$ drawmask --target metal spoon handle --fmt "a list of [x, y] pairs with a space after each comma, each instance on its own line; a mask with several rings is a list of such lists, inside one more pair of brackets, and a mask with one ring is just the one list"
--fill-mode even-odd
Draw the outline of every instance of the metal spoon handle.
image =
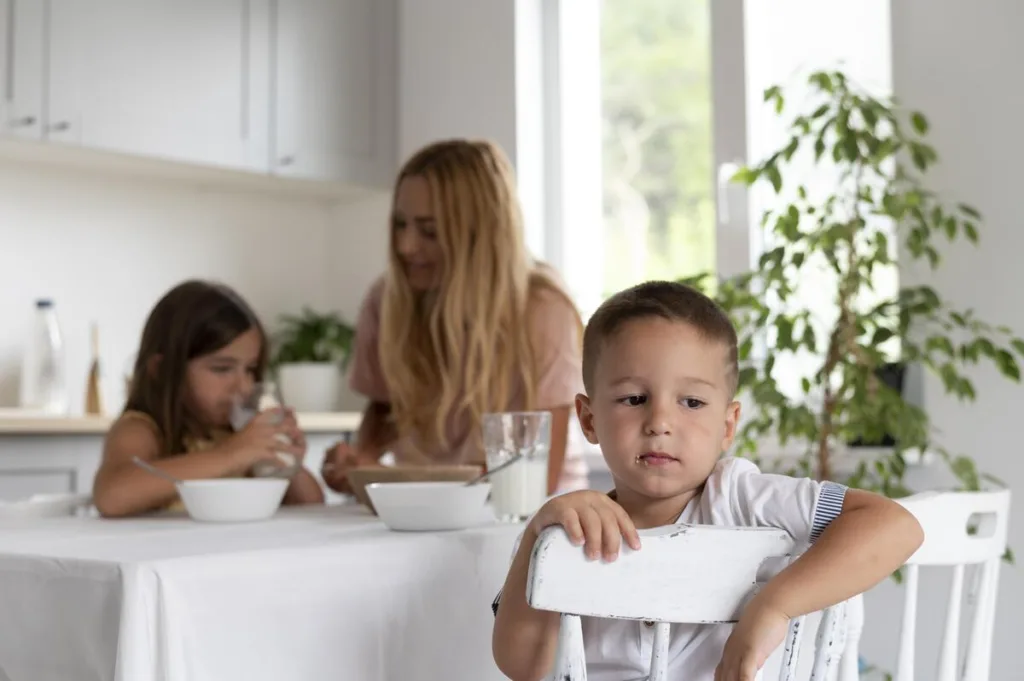
[[175, 484], [179, 484], [183, 481], [161, 470], [136, 456], [133, 457], [133, 461], [136, 465], [150, 473], [167, 480]]
[[466, 486], [471, 486], [485, 479], [491, 475], [515, 463], [521, 459], [523, 455], [517, 455], [495, 467], [472, 479], [466, 483]]

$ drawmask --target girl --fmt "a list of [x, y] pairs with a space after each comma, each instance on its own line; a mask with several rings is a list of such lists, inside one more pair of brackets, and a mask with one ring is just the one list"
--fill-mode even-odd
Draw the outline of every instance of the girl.
[[327, 455], [323, 473], [328, 486], [344, 492], [346, 471], [356, 465], [375, 464], [383, 452], [392, 451], [398, 463], [484, 463], [480, 420], [486, 411], [547, 410], [553, 412], [548, 491], [585, 486], [586, 469], [579, 448], [567, 448], [571, 404], [581, 390], [581, 318], [551, 269], [532, 260], [526, 250], [512, 169], [501, 149], [487, 142], [452, 140], [431, 144], [414, 155], [399, 173], [393, 199], [390, 258], [386, 275], [372, 286], [362, 306], [357, 326], [350, 381], [353, 389], [370, 399], [354, 446], [339, 443]]
[[[267, 364], [266, 336], [258, 319], [244, 300], [226, 286], [200, 281], [187, 281], [170, 290], [154, 307], [145, 325], [124, 412], [112, 426], [105, 440], [103, 459], [93, 486], [94, 504], [104, 517], [125, 516], [180, 505], [174, 485], [135, 466], [132, 459], [136, 456], [180, 479], [246, 476], [254, 464], [264, 460], [279, 461], [274, 452], [285, 451], [301, 459], [307, 446], [291, 411], [262, 413], [236, 434], [230, 430], [230, 416], [234, 397], [251, 390], [254, 382], [262, 380]], [[310, 473], [301, 467], [286, 492], [284, 503], [323, 503], [322, 489]], [[293, 444], [285, 445], [273, 437], [280, 432], [288, 436]]]

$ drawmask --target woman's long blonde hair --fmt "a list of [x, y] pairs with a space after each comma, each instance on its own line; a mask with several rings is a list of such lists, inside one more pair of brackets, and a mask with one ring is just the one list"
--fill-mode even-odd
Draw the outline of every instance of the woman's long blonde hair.
[[527, 305], [532, 292], [543, 287], [565, 295], [560, 286], [531, 260], [525, 248], [522, 221], [511, 164], [499, 147], [486, 141], [448, 140], [426, 146], [407, 161], [397, 177], [395, 193], [404, 178], [416, 175], [427, 182], [432, 200], [438, 241], [443, 253], [442, 274], [439, 290], [426, 294], [412, 290], [398, 259], [392, 230], [389, 268], [384, 291], [379, 346], [381, 363], [399, 433], [414, 433], [422, 444], [448, 446], [446, 427], [451, 414], [468, 414], [473, 431], [478, 437], [483, 413], [507, 409], [517, 385], [525, 385], [525, 409], [536, 408], [536, 366], [529, 335]]

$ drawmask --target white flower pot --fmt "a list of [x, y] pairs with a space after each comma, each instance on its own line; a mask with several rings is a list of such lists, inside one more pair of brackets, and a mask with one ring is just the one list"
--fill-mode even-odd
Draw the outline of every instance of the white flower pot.
[[278, 378], [283, 400], [297, 412], [332, 412], [337, 410], [342, 387], [343, 373], [340, 367], [335, 363], [302, 362], [282, 364], [278, 367]]

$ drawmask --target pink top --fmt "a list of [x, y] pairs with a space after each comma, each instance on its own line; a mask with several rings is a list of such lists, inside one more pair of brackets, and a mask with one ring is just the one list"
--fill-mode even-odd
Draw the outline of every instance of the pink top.
[[[542, 410], [573, 405], [576, 394], [583, 392], [581, 342], [576, 313], [571, 304], [556, 292], [546, 289], [537, 289], [529, 305], [530, 338], [539, 367], [535, 409]], [[352, 389], [373, 401], [387, 403], [391, 401], [379, 358], [379, 334], [385, 281], [381, 277], [370, 288], [363, 302], [358, 319], [349, 380]], [[420, 447], [406, 434], [390, 447], [397, 460], [403, 463], [483, 463], [483, 451], [476, 451], [468, 417], [457, 418], [453, 415], [449, 420], [446, 434], [450, 444], [447, 449]], [[580, 446], [573, 446], [583, 435], [572, 432], [579, 429], [574, 420], [571, 424], [564, 471], [560, 489], [581, 487], [579, 477], [587, 475]], [[525, 385], [516, 388], [509, 406], [510, 411], [524, 409]]]

